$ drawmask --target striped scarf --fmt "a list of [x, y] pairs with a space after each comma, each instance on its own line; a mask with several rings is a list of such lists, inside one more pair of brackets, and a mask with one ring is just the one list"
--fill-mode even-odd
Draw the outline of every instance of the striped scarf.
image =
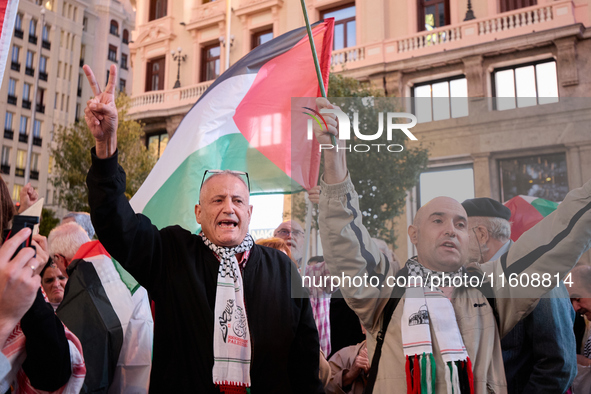
[[[431, 289], [427, 287], [431, 277], [441, 274], [425, 268], [414, 259], [410, 259], [407, 263], [409, 275], [417, 275], [423, 278], [424, 287], [407, 287], [401, 322], [403, 349], [406, 359], [407, 394], [431, 394], [436, 392], [436, 367], [432, 347], [431, 330], [435, 335], [439, 345], [442, 358], [446, 365], [445, 372], [446, 389], [447, 394], [474, 394], [474, 388], [472, 367], [457, 324], [453, 307], [449, 299], [437, 288]], [[461, 275], [461, 270], [453, 273], [444, 273], [451, 276]]]
[[213, 379], [214, 384], [219, 387], [221, 393], [232, 394], [247, 393], [251, 384], [250, 376], [251, 348], [250, 334], [244, 301], [243, 283], [236, 255], [250, 250], [255, 242], [248, 233], [241, 244], [232, 248], [218, 246], [212, 243], [202, 232], [201, 235], [206, 246], [215, 253], [220, 261], [217, 282], [216, 297], [214, 315], [214, 356]]

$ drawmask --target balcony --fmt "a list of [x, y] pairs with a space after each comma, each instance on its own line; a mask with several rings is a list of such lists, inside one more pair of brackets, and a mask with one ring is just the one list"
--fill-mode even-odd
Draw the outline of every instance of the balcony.
[[31, 101], [28, 100], [24, 100], [23, 98], [22, 103], [22, 108], [27, 109], [31, 109]]
[[445, 26], [429, 31], [422, 31], [411, 35], [334, 51], [332, 55], [331, 64], [336, 72], [375, 65], [382, 63], [389, 63], [481, 44], [543, 31], [572, 25], [578, 22], [575, 18], [576, 14], [572, 0], [562, 0], [519, 9], [452, 25]]
[[28, 136], [27, 134], [19, 133], [19, 142], [23, 142], [26, 143], [28, 142]]
[[36, 112], [38, 112], [44, 114], [45, 112], [45, 105], [40, 104], [36, 104]]
[[34, 36], [29, 35], [28, 39], [29, 43], [31, 43], [35, 45], [37, 44], [37, 38], [38, 37]]
[[22, 177], [24, 177], [25, 173], [25, 169], [23, 168], [15, 168], [15, 176]]
[[39, 74], [39, 78], [40, 80], [47, 81], [48, 76], [49, 75], [45, 72], [40, 71]]
[[38, 180], [39, 178], [39, 171], [37, 170], [30, 170], [30, 179], [34, 180]]
[[42, 145], [42, 138], [40, 137], [35, 137], [34, 135], [33, 140], [33, 144], [34, 146], [38, 146], [41, 147]]
[[16, 105], [17, 103], [17, 97], [13, 95], [9, 94], [8, 93], [7, 102], [9, 104]]
[[131, 104], [129, 114], [131, 115], [153, 110], [169, 110], [184, 106], [190, 106], [196, 102], [206, 90], [214, 81], [213, 80], [186, 87], [176, 89], [168, 90], [153, 91], [131, 97]]
[[20, 63], [19, 63], [12, 61], [11, 64], [11, 70], [13, 70], [19, 72], [20, 72]]
[[0, 170], [2, 174], [10, 175], [10, 165], [4, 164], [3, 163], [0, 167]]
[[42, 48], [49, 50], [51, 49], [51, 43], [45, 40], [42, 40]]
[[22, 30], [15, 28], [14, 32], [14, 36], [17, 38], [18, 38], [22, 39], [24, 35], [24, 32]]
[[35, 72], [35, 69], [27, 66], [25, 69], [25, 74], [30, 76], [34, 76]]
[[12, 140], [14, 135], [14, 131], [9, 129], [5, 129], [4, 132], [4, 138]]

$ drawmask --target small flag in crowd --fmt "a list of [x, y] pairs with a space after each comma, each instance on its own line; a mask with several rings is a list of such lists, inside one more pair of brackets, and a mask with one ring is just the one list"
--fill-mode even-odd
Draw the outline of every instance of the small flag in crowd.
[[511, 239], [515, 241], [525, 232], [551, 213], [557, 208], [558, 203], [533, 196], [517, 195], [503, 204], [511, 210], [511, 216], [510, 220], [511, 224]]
[[[183, 119], [158, 162], [131, 202], [135, 211], [146, 214], [158, 228], [178, 224], [193, 232], [198, 229], [193, 208], [198, 201], [200, 184], [206, 169], [227, 169], [249, 172], [252, 194], [289, 193], [316, 186], [319, 168], [320, 154], [316, 139], [307, 140], [306, 119], [302, 116], [302, 127], [292, 134], [291, 97], [318, 97], [320, 92], [311, 50], [305, 27], [282, 35], [254, 49], [215, 80]], [[334, 18], [313, 24], [313, 34], [323, 78], [327, 87], [332, 47]]]
[[10, 48], [10, 44], [14, 28], [19, 0], [0, 0], [0, 82], [1, 84]]

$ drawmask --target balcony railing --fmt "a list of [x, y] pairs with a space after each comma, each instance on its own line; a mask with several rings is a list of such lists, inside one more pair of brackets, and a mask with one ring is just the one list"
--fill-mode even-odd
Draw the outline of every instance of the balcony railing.
[[130, 114], [141, 112], [153, 109], [170, 109], [179, 106], [192, 104], [196, 102], [200, 97], [214, 81], [207, 81], [198, 84], [182, 88], [163, 91], [153, 91], [132, 97], [130, 110]]
[[346, 69], [358, 68], [381, 63], [387, 63], [455, 49], [513, 37], [540, 31], [549, 30], [577, 23], [573, 2], [569, 0], [560, 0], [537, 5], [460, 23], [441, 27], [430, 31], [423, 31], [407, 36], [339, 50], [332, 53], [331, 64], [337, 72], [342, 70], [344, 65]]
[[31, 109], [31, 101], [28, 100], [24, 100], [23, 98], [22, 103], [22, 108], [27, 109]]
[[28, 142], [28, 136], [27, 134], [19, 133], [19, 142], [23, 142], [26, 143]]
[[36, 111], [43, 114], [45, 113], [45, 105], [40, 104], [36, 104]]
[[11, 70], [13, 70], [19, 72], [20, 72], [20, 63], [14, 62], [15, 61], [11, 62]]
[[23, 168], [17, 168], [19, 167], [15, 168], [15, 176], [22, 177], [24, 177], [25, 173], [25, 169]]
[[30, 178], [33, 180], [38, 180], [39, 178], [39, 171], [37, 170], [30, 170]]
[[9, 129], [5, 129], [4, 132], [4, 138], [12, 140], [14, 135], [14, 131]]
[[45, 72], [40, 71], [39, 74], [39, 78], [40, 80], [47, 81], [48, 76], [49, 75]]
[[42, 138], [40, 137], [35, 137], [34, 135], [33, 140], [33, 145], [41, 147], [42, 145]]
[[24, 35], [24, 32], [22, 30], [15, 28], [14, 32], [14, 36], [18, 38], [22, 39]]
[[36, 45], [37, 43], [37, 38], [38, 37], [34, 36], [29, 35], [28, 39], [29, 43], [31, 43]]
[[25, 74], [30, 76], [34, 76], [35, 72], [35, 69], [27, 66], [25, 69]]
[[17, 103], [17, 97], [13, 95], [9, 94], [8, 93], [7, 102], [9, 104], [16, 105]]
[[45, 40], [42, 40], [42, 48], [49, 50], [51, 49], [51, 43]]
[[10, 174], [10, 165], [4, 164], [3, 163], [0, 167], [1, 172], [4, 174]]

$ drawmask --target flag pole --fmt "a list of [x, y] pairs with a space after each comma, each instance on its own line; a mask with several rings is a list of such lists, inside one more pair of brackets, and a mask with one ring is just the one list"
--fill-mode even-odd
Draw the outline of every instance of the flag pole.
[[[327, 98], [327, 97], [320, 68], [314, 41], [305, 3], [305, 0], [301, 0], [301, 3], [307, 31], [313, 57], [318, 81], [322, 96], [322, 97]], [[336, 147], [337, 143], [334, 135], [331, 136], [332, 145]]]

